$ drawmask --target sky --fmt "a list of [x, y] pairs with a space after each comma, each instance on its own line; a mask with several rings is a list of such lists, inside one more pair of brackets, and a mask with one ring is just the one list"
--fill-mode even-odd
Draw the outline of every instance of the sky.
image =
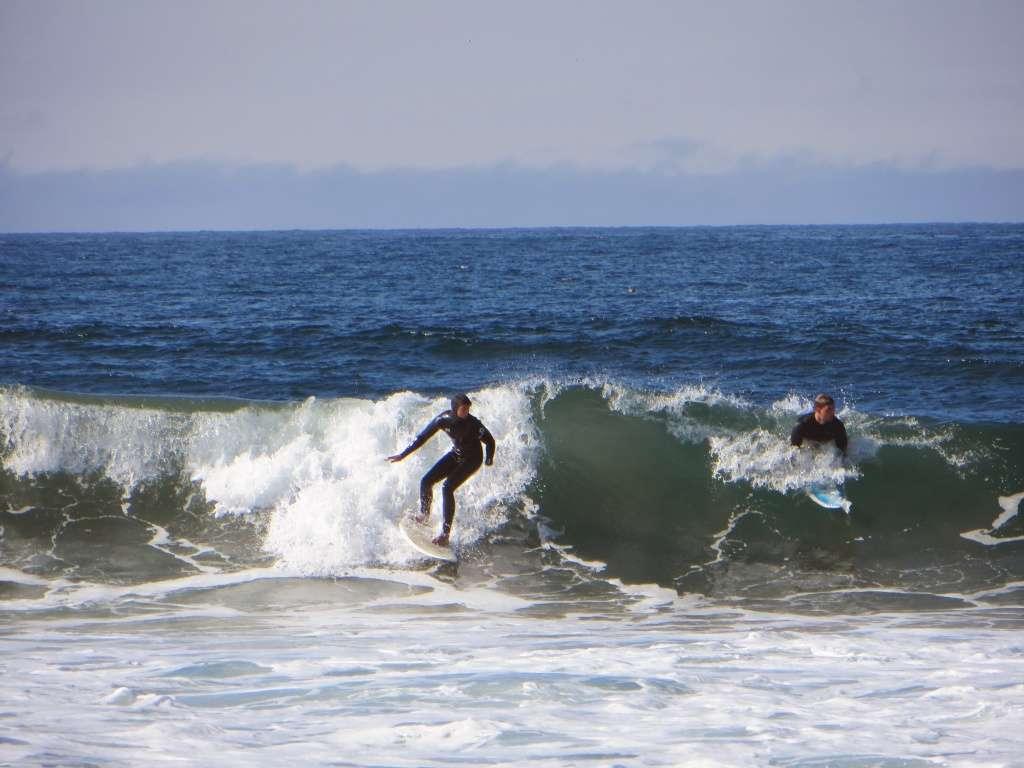
[[1014, 0], [799, 1], [727, 0], [719, 2], [404, 2], [64, 0], [0, 0], [0, 230], [184, 229], [797, 223], [1024, 219], [1024, 3]]

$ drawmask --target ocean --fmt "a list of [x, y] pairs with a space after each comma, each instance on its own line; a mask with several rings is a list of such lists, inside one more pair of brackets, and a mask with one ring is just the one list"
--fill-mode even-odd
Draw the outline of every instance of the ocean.
[[[255, 765], [366, 766], [1021, 766], [1024, 712], [1024, 225], [934, 225], [0, 235], [0, 766]], [[404, 539], [396, 523], [417, 505], [419, 478], [450, 446], [442, 433], [398, 465], [387, 462], [462, 390], [497, 441], [497, 458], [459, 489], [452, 541], [459, 563], [426, 562]], [[851, 439], [846, 457], [829, 445], [792, 448], [788, 432], [819, 391], [832, 393]], [[842, 485], [850, 511], [820, 509], [803, 492], [815, 482]]]

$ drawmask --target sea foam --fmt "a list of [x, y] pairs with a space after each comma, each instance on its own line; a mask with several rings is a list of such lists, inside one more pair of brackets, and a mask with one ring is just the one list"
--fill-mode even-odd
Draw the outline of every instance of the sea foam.
[[[126, 500], [142, 484], [176, 474], [201, 489], [215, 516], [267, 514], [264, 548], [286, 568], [308, 574], [325, 575], [372, 563], [404, 564], [417, 556], [396, 528], [399, 517], [417, 508], [420, 476], [451, 447], [443, 433], [399, 464], [389, 464], [386, 457], [400, 452], [431, 419], [449, 406], [446, 400], [402, 391], [378, 401], [348, 398], [314, 400], [288, 405], [246, 405], [230, 412], [201, 410], [182, 412], [132, 405], [51, 400], [20, 388], [3, 392], [0, 398], [0, 427], [7, 439], [4, 467], [24, 477], [64, 471], [81, 477], [100, 476], [121, 485]], [[531, 416], [530, 391], [508, 384], [471, 393], [475, 412], [497, 438], [497, 456], [493, 467], [484, 467], [458, 491], [454, 546], [466, 548], [503, 523], [534, 475], [540, 440]], [[433, 521], [440, 524], [440, 486], [434, 498]]]

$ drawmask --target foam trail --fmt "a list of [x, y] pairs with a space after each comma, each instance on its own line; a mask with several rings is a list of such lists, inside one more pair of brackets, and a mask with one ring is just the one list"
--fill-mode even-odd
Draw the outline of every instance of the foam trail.
[[999, 497], [998, 502], [1003, 511], [993, 522], [989, 529], [978, 529], [961, 533], [963, 538], [988, 546], [995, 546], [1011, 542], [1024, 541], [1024, 536], [1010, 537], [997, 537], [992, 535], [1017, 516], [1021, 502], [1024, 498], [1024, 491], [1010, 496]]
[[727, 431], [722, 426], [709, 421], [704, 417], [691, 413], [691, 407], [699, 406], [737, 413], [750, 412], [755, 408], [752, 404], [737, 396], [725, 394], [716, 389], [700, 385], [683, 386], [669, 393], [650, 392], [606, 383], [602, 387], [603, 394], [611, 409], [625, 415], [640, 416], [647, 414], [659, 414], [665, 418], [669, 430], [674, 437], [684, 444], [699, 444], [713, 436], [720, 435]]

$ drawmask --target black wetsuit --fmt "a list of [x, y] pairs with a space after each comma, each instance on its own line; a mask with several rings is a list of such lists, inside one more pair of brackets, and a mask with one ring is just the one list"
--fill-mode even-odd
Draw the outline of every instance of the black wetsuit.
[[791, 445], [800, 446], [804, 439], [820, 442], [834, 440], [837, 447], [845, 454], [848, 443], [848, 437], [843, 422], [839, 419], [834, 417], [830, 421], [823, 424], [818, 424], [813, 412], [801, 417], [791, 433]]
[[[420, 514], [425, 517], [429, 515], [432, 502], [433, 486], [442, 479], [446, 479], [443, 488], [443, 535], [447, 537], [450, 533], [455, 511], [454, 491], [478, 470], [483, 460], [488, 466], [493, 463], [495, 448], [494, 438], [481, 421], [471, 414], [461, 419], [450, 409], [437, 416], [399, 456], [403, 458], [418, 449], [439, 430], [445, 431], [454, 443], [453, 449], [442, 457], [422, 478], [420, 488]], [[486, 460], [483, 454], [481, 443], [486, 447]]]

